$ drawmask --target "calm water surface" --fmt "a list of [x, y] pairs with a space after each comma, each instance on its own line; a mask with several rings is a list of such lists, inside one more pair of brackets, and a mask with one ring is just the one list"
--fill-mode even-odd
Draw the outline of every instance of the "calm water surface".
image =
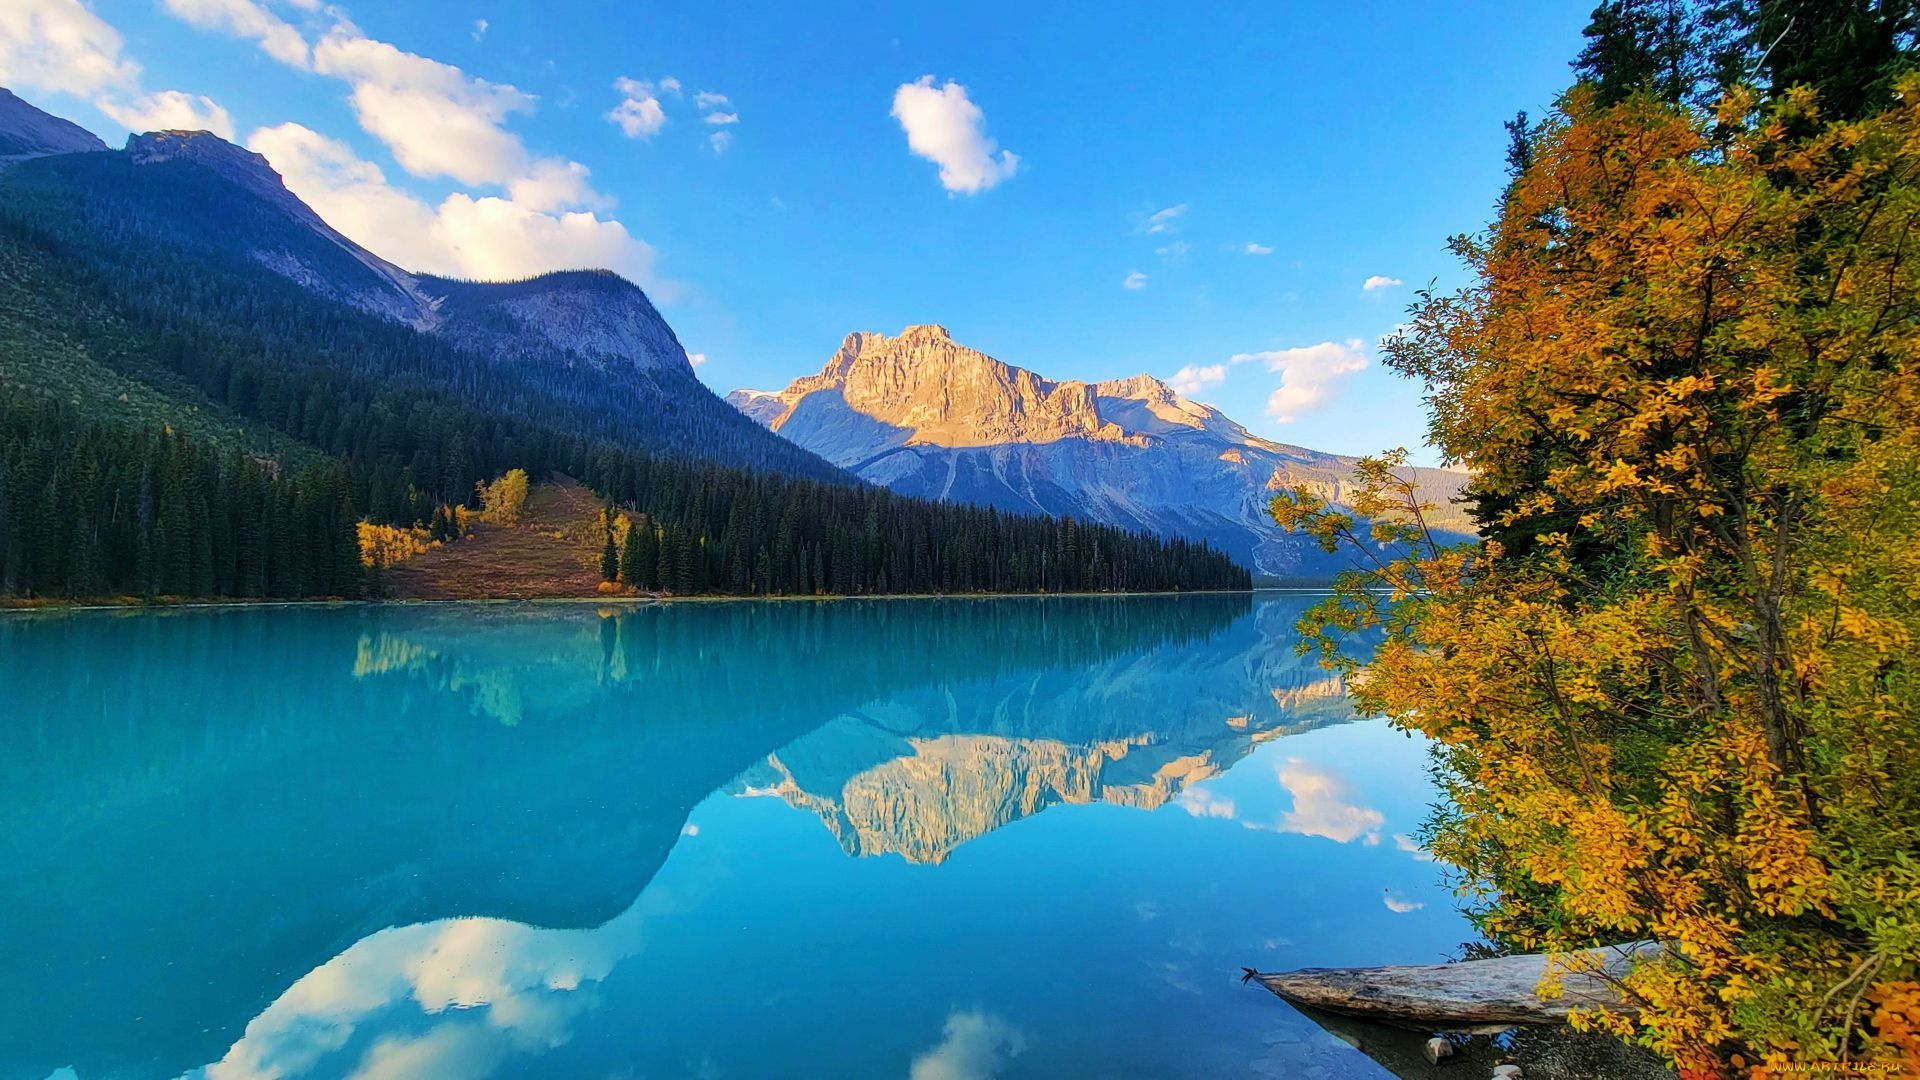
[[1420, 744], [1349, 712], [1337, 681], [1290, 650], [1301, 599], [1244, 597], [695, 604], [612, 610], [568, 605], [244, 610], [0, 617], [0, 1077], [51, 1077], [792, 1077], [981, 1080], [990, 1077], [1381, 1077], [1389, 1074], [1265, 992], [1239, 985], [1239, 969], [1437, 960], [1470, 935], [1410, 840], [1431, 797]]

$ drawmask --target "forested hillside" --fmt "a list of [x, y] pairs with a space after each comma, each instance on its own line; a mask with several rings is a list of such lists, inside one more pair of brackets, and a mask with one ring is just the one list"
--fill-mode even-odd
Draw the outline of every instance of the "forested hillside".
[[[535, 349], [482, 358], [454, 341], [357, 308], [275, 271], [223, 239], [250, 228], [289, 244], [304, 242], [244, 189], [186, 159], [135, 167], [123, 155], [99, 152], [27, 160], [0, 173], [0, 595], [40, 597], [147, 596], [358, 596], [365, 585], [351, 552], [356, 521], [425, 526], [441, 508], [472, 502], [477, 484], [518, 467], [538, 478], [564, 472], [647, 519], [671, 555], [667, 579], [649, 583], [676, 592], [777, 593], [1061, 589], [1246, 588], [1247, 572], [1208, 548], [1100, 528], [914, 501], [864, 487], [812, 455], [781, 442], [671, 370], [584, 368]], [[312, 264], [353, 270], [321, 249]]]

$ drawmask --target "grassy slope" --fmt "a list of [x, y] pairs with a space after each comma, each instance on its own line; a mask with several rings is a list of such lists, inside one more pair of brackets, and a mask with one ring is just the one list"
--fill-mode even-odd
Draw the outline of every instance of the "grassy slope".
[[522, 599], [596, 596], [601, 579], [600, 562], [604, 541], [601, 519], [603, 503], [592, 492], [570, 481], [533, 486], [518, 525], [504, 526], [476, 523], [470, 537], [430, 550], [387, 571], [386, 593], [396, 599]]
[[[324, 459], [314, 448], [235, 416], [169, 372], [147, 363], [129, 346], [117, 350], [113, 342], [134, 340], [109, 313], [87, 309], [34, 254], [0, 239], [0, 389], [14, 389], [67, 402], [88, 418], [151, 428], [167, 425], [205, 443], [220, 447], [240, 446], [256, 457], [271, 457], [294, 469]], [[93, 332], [89, 336], [115, 354], [102, 358], [68, 328], [84, 320]]]

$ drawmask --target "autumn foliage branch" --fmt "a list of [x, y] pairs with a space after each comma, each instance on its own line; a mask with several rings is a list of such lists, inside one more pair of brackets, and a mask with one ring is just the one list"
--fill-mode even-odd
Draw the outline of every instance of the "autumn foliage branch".
[[[1451, 867], [1483, 932], [1509, 947], [1565, 951], [1592, 943], [1656, 937], [1670, 950], [1624, 980], [1640, 1011], [1584, 1018], [1660, 1051], [1693, 1075], [1774, 1074], [1794, 1060], [1914, 1059], [1920, 954], [1920, 733], [1912, 652], [1920, 624], [1920, 111], [1920, 78], [1907, 77], [1893, 106], [1866, 119], [1829, 121], [1810, 90], [1785, 91], [1764, 108], [1738, 89], [1709, 114], [1638, 95], [1604, 107], [1582, 86], [1530, 136], [1526, 163], [1486, 233], [1453, 241], [1473, 280], [1455, 293], [1426, 292], [1387, 351], [1390, 365], [1427, 386], [1433, 443], [1472, 475], [1468, 490], [1482, 538], [1452, 548], [1434, 539], [1396, 453], [1363, 464], [1347, 514], [1302, 491], [1274, 500], [1280, 524], [1357, 552], [1359, 565], [1305, 621], [1309, 647], [1352, 676], [1358, 706], [1433, 737], [1448, 804], [1428, 831], [1432, 852]], [[1377, 642], [1363, 668], [1351, 642]]]

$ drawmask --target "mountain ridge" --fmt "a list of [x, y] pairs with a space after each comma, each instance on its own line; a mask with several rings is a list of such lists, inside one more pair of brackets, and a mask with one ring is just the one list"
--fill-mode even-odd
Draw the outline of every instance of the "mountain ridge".
[[465, 281], [403, 269], [337, 231], [293, 193], [265, 157], [205, 131], [173, 130], [131, 134], [123, 150], [113, 150], [84, 130], [8, 93], [0, 97], [0, 172], [10, 235], [29, 246], [52, 242], [64, 275], [85, 291], [133, 281], [152, 282], [123, 297], [147, 309], [141, 321], [165, 329], [182, 312], [241, 336], [276, 332], [302, 301], [261, 288], [259, 269], [309, 295], [441, 344], [419, 348], [328, 314], [326, 351], [339, 353], [339, 362], [395, 366], [463, 396], [486, 384], [524, 416], [529, 408], [576, 433], [612, 439], [628, 448], [842, 484], [853, 479], [816, 456], [762, 431], [732, 410], [695, 377], [687, 351], [642, 288], [607, 270], [568, 270], [500, 283]]
[[[764, 426], [866, 480], [906, 494], [1058, 515], [1208, 541], [1257, 570], [1285, 578], [1324, 578], [1345, 566], [1310, 541], [1281, 532], [1266, 510], [1278, 490], [1304, 487], [1337, 504], [1345, 501], [1358, 460], [1258, 437], [1215, 407], [1188, 400], [1163, 381], [1147, 374], [1097, 381], [1053, 380], [957, 343], [939, 324], [917, 324], [893, 336], [863, 331], [849, 334], [819, 373], [796, 379], [782, 391], [736, 390], [726, 400]], [[1466, 479], [1451, 470], [1414, 469], [1409, 471], [1445, 529], [1465, 532], [1465, 519], [1446, 505]]]

